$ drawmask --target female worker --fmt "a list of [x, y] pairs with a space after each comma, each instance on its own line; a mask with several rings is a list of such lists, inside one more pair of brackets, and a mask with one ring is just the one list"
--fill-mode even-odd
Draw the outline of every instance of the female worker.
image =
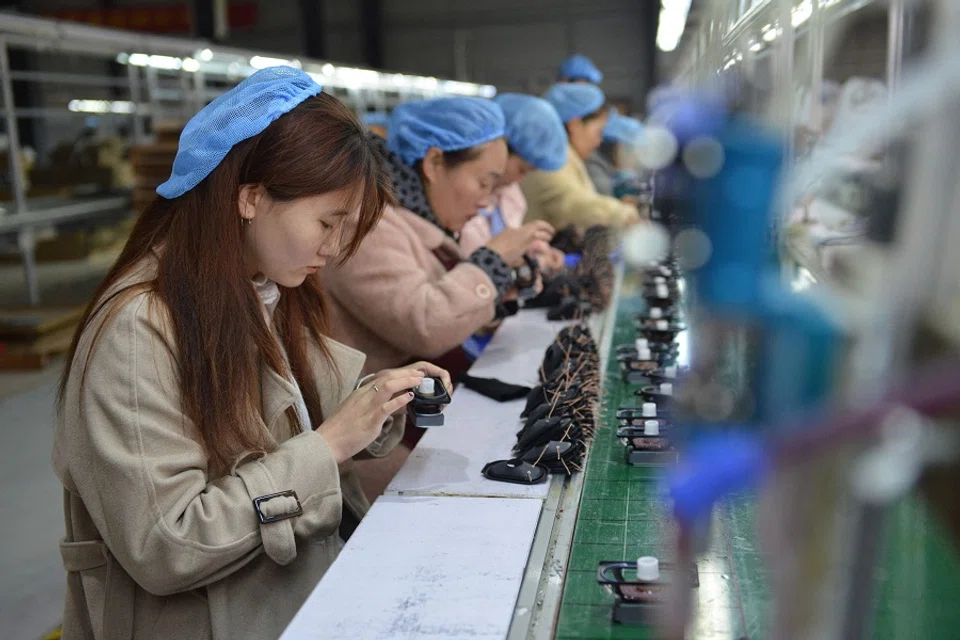
[[[415, 359], [441, 357], [464, 368], [470, 363], [458, 345], [497, 317], [498, 304], [514, 290], [512, 268], [523, 263], [523, 255], [537, 242], [549, 242], [554, 230], [546, 223], [505, 230], [468, 255], [462, 253], [455, 239], [466, 222], [491, 203], [491, 192], [504, 175], [508, 157], [503, 111], [494, 102], [479, 98], [456, 97], [408, 102], [397, 106], [390, 118], [388, 139], [381, 149], [391, 172], [399, 206], [388, 208], [379, 224], [361, 244], [355, 256], [338, 266], [325, 268], [322, 277], [337, 318], [335, 338], [367, 353], [369, 370], [403, 365]], [[410, 437], [388, 459], [363, 461], [361, 474], [368, 497], [379, 496], [417, 439]]]
[[639, 142], [643, 132], [643, 126], [638, 120], [622, 115], [612, 108], [607, 123], [603, 130], [601, 147], [584, 161], [591, 181], [599, 194], [618, 197], [617, 192], [622, 189], [626, 191], [627, 183], [636, 181], [635, 163], [630, 157], [631, 147]]
[[[484, 210], [465, 224], [460, 235], [460, 249], [468, 255], [505, 229], [521, 227], [527, 211], [526, 200], [519, 184], [531, 170], [556, 171], [562, 168], [566, 161], [567, 147], [566, 131], [556, 112], [550, 104], [541, 98], [519, 94], [501, 94], [494, 99], [503, 111], [506, 124], [505, 128], [509, 154], [505, 170], [494, 191], [492, 206]], [[562, 253], [545, 245], [532, 248], [531, 252], [546, 271], [562, 268], [564, 258]]]
[[609, 115], [604, 94], [594, 85], [581, 83], [577, 84], [554, 84], [544, 97], [556, 110], [566, 128], [569, 142], [566, 164], [557, 172], [536, 171], [527, 176], [521, 187], [528, 203], [528, 220], [546, 220], [557, 228], [573, 225], [583, 228], [595, 225], [620, 227], [640, 221], [636, 206], [597, 193], [584, 166], [584, 161], [599, 148]]
[[603, 81], [603, 74], [595, 65], [590, 58], [580, 54], [575, 54], [566, 59], [560, 66], [558, 72], [557, 82], [582, 83], [587, 83], [598, 85]]
[[[355, 117], [300, 70], [273, 67], [258, 72], [205, 107], [184, 128], [171, 178], [157, 189], [159, 196], [141, 216], [128, 242], [80, 323], [61, 385], [53, 460], [65, 490], [66, 536], [60, 547], [68, 578], [63, 636], [85, 639], [174, 638], [276, 638], [339, 552], [341, 512], [362, 516], [366, 504], [348, 461], [362, 451], [383, 456], [401, 436], [391, 417], [412, 399], [408, 391], [427, 375], [446, 375], [437, 367], [420, 363], [402, 370], [384, 371], [353, 392], [364, 356], [329, 339], [322, 294], [310, 274], [328, 262], [350, 255], [375, 225], [390, 197], [376, 153]], [[358, 231], [343, 235], [347, 223]]]

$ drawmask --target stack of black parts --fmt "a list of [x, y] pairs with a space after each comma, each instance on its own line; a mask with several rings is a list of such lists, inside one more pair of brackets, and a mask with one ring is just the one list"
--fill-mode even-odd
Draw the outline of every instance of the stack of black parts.
[[614, 275], [613, 265], [610, 259], [611, 237], [609, 229], [597, 226], [590, 228], [581, 236], [571, 229], [558, 233], [560, 249], [568, 254], [578, 254], [582, 256], [580, 262], [574, 267], [549, 276], [543, 275], [543, 290], [540, 295], [525, 304], [531, 308], [548, 308], [548, 320], [583, 319], [594, 311], [603, 310], [608, 306], [612, 290]]
[[549, 473], [563, 473], [569, 475], [581, 469], [588, 444], [592, 440], [596, 427], [596, 416], [600, 386], [599, 355], [596, 344], [588, 328], [580, 324], [563, 328], [547, 350], [540, 371], [541, 383], [529, 393], [525, 408], [521, 414], [524, 423], [517, 435], [514, 460], [493, 462], [484, 467], [484, 475], [491, 479], [524, 484], [532, 484], [545, 481]]

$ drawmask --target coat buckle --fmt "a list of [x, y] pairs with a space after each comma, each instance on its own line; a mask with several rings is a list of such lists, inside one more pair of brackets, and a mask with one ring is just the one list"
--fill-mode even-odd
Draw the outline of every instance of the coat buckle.
[[[257, 497], [252, 501], [261, 524], [267, 524], [295, 517], [303, 514], [303, 510], [295, 490], [288, 490]], [[269, 501], [278, 498], [292, 498], [296, 504], [296, 509], [274, 514], [266, 514], [263, 510], [263, 504]]]

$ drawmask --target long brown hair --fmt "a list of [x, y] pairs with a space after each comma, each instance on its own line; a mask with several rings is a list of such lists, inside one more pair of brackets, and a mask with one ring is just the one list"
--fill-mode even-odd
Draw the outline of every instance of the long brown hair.
[[[261, 362], [282, 375], [288, 375], [283, 353], [264, 320], [262, 305], [247, 274], [238, 200], [240, 185], [261, 185], [273, 199], [285, 201], [351, 188], [360, 202], [360, 222], [341, 259], [349, 258], [380, 219], [385, 206], [393, 200], [380, 156], [354, 115], [336, 99], [323, 93], [308, 99], [267, 127], [261, 134], [237, 144], [201, 184], [172, 201], [158, 197], [139, 218], [124, 249], [96, 293], [75, 334], [60, 383], [58, 407], [62, 412], [68, 383], [81, 336], [101, 310], [108, 314], [95, 334], [81, 373], [81, 388], [86, 376], [86, 365], [101, 330], [119, 310], [124, 301], [143, 291], [151, 291], [153, 300], [162, 303], [164, 319], [173, 331], [183, 413], [196, 425], [215, 475], [223, 474], [242, 452], [268, 449], [271, 439], [258, 425]], [[289, 368], [300, 387], [314, 426], [322, 420], [317, 382], [307, 360], [308, 337], [314, 340], [329, 360], [324, 335], [328, 333], [322, 293], [316, 278], [308, 278], [301, 287], [284, 289], [274, 315], [274, 325], [289, 359]], [[154, 254], [158, 267], [153, 281], [127, 287], [117, 283]], [[311, 425], [300, 425], [295, 410], [288, 411], [292, 433]]]

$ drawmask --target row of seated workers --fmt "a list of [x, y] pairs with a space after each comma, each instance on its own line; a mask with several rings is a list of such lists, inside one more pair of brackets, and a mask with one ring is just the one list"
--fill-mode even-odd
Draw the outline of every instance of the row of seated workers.
[[561, 66], [558, 82], [541, 97], [505, 93], [494, 98], [447, 97], [402, 103], [369, 132], [353, 112], [297, 68], [261, 69], [196, 113], [183, 130], [171, 176], [160, 188], [85, 312], [70, 350], [59, 390], [52, 464], [64, 488], [65, 534], [59, 549], [68, 576], [62, 634], [65, 639], [190, 638], [278, 638], [420, 436], [405, 425], [405, 408], [424, 377], [439, 377], [447, 388], [478, 352], [516, 293], [514, 269], [532, 255], [546, 273], [572, 260], [549, 244], [558, 228], [645, 224], [630, 196], [614, 197], [618, 178], [610, 148], [635, 142], [641, 123], [611, 111], [600, 85], [603, 76], [587, 58], [576, 55]]

